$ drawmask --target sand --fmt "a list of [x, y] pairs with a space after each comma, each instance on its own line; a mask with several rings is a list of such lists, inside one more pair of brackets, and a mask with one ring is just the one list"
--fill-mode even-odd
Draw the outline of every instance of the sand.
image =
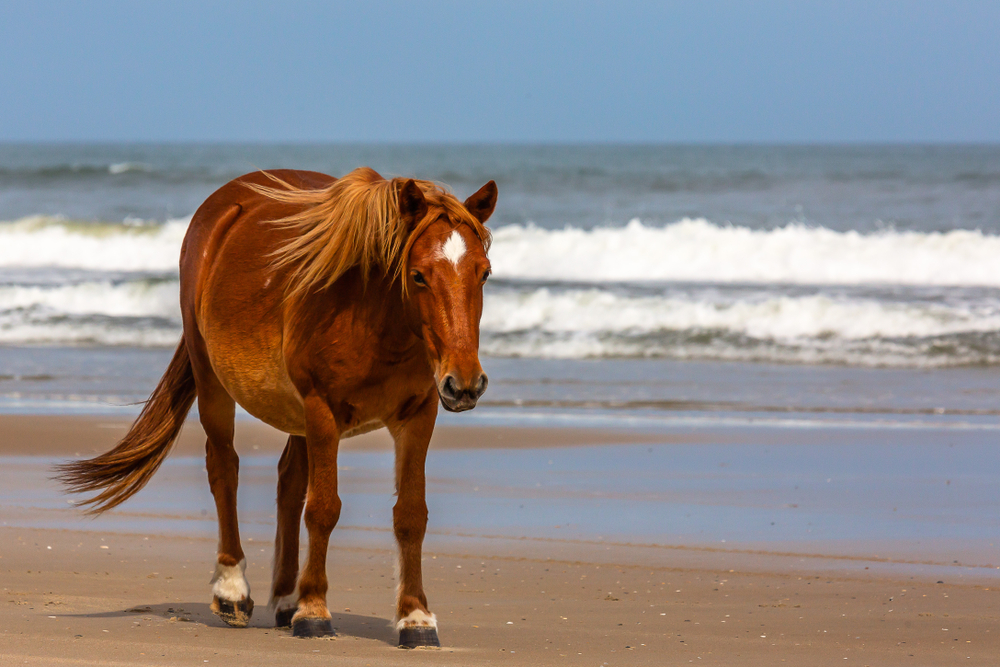
[[[387, 531], [353, 531], [352, 538], [331, 547], [329, 604], [339, 636], [333, 640], [298, 640], [272, 627], [266, 597], [272, 543], [258, 537], [245, 545], [255, 555], [247, 572], [258, 606], [249, 629], [226, 627], [207, 610], [216, 543], [209, 537], [127, 529], [110, 532], [82, 519], [72, 528], [36, 528], [49, 510], [18, 505], [13, 499], [39, 485], [34, 473], [5, 479], [4, 525], [0, 530], [0, 664], [203, 665], [314, 664], [377, 665], [400, 664], [489, 665], [733, 665], [881, 665], [994, 664], [1000, 652], [1000, 596], [988, 578], [955, 580], [874, 567], [874, 562], [824, 553], [820, 543], [806, 563], [775, 551], [676, 545], [670, 548], [541, 537], [517, 539], [429, 535], [424, 564], [425, 586], [441, 625], [441, 650], [402, 651], [391, 627], [394, 555]], [[4, 454], [22, 461], [34, 455], [86, 455], [109, 447], [124, 423], [100, 417], [0, 417]], [[538, 447], [663, 440], [665, 436], [593, 430], [497, 428], [439, 429], [434, 447]], [[278, 453], [284, 439], [263, 426], [240, 422], [241, 449]], [[200, 452], [201, 436], [191, 424], [179, 444], [178, 454]], [[376, 434], [348, 446], [379, 448], [388, 444]]]

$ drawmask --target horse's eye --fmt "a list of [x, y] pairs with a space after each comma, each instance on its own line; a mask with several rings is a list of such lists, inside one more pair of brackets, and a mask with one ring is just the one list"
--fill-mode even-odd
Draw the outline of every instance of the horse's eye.
[[486, 269], [481, 280], [485, 283], [490, 276], [492, 272], [491, 269]]
[[426, 286], [426, 282], [422, 273], [418, 271], [411, 272], [413, 280], [416, 284], [422, 286]]

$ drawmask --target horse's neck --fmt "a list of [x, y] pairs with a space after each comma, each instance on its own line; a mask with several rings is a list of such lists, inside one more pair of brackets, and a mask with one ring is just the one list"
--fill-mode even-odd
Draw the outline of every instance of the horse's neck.
[[384, 276], [373, 276], [366, 282], [362, 280], [356, 271], [352, 271], [330, 288], [330, 296], [320, 297], [324, 301], [330, 298], [330, 302], [318, 306], [322, 310], [327, 310], [336, 317], [336, 312], [361, 325], [361, 329], [369, 331], [373, 334], [364, 341], [355, 341], [375, 351], [381, 350], [394, 355], [422, 343], [419, 337], [419, 323], [414, 321], [413, 314], [404, 301], [399, 281], [392, 281]]
[[373, 288], [370, 303], [377, 304], [375, 308], [367, 308], [365, 312], [370, 319], [374, 329], [380, 333], [378, 343], [384, 350], [393, 351], [412, 348], [419, 340], [419, 324], [413, 321], [413, 314], [405, 303], [398, 281], [388, 285], [384, 282], [369, 285], [369, 289]]

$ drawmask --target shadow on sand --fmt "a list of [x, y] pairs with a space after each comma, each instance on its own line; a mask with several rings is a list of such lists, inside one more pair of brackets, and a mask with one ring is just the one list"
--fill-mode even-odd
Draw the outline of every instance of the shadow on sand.
[[[210, 627], [225, 628], [229, 627], [210, 610], [209, 604], [198, 602], [168, 603], [149, 605], [140, 605], [121, 610], [86, 614], [66, 614], [66, 616], [85, 618], [115, 618], [135, 616], [158, 616], [178, 622], [196, 623]], [[379, 641], [391, 646], [398, 646], [398, 634], [391, 621], [382, 617], [343, 613], [332, 613], [333, 626], [339, 636], [363, 638]], [[249, 628], [275, 629], [273, 614], [266, 606], [256, 606]]]

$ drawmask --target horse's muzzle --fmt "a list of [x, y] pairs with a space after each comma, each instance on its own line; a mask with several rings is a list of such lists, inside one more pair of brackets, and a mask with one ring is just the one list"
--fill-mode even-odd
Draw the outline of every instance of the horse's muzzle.
[[438, 391], [443, 407], [450, 412], [460, 412], [469, 410], [475, 407], [479, 399], [486, 390], [488, 383], [487, 375], [482, 374], [471, 384], [464, 386], [454, 376], [449, 374], [438, 384]]

